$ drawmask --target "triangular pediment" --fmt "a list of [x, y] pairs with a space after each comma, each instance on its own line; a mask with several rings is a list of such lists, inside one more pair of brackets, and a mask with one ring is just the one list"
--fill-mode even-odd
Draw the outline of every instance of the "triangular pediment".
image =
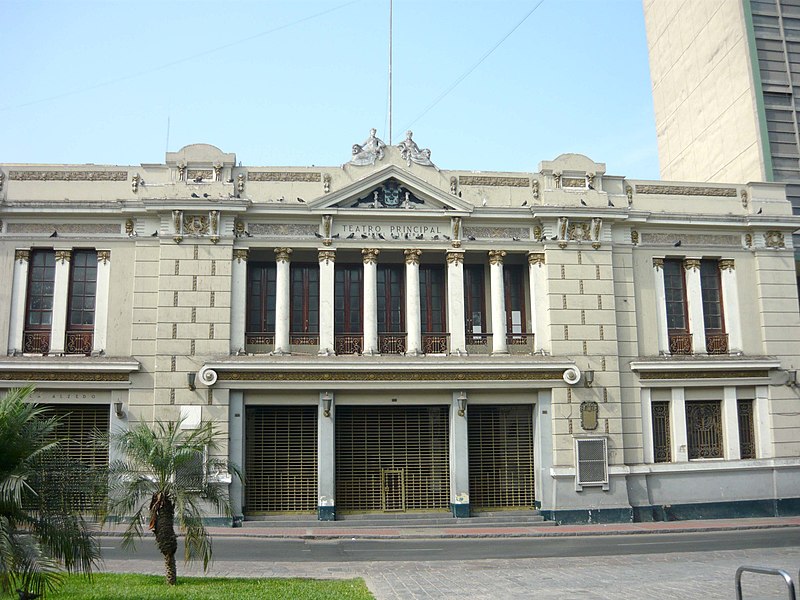
[[364, 209], [383, 210], [449, 211], [470, 212], [474, 209], [471, 204], [415, 176], [395, 165], [390, 165], [338, 190], [310, 202], [309, 209], [313, 211], [338, 210], [360, 210]]

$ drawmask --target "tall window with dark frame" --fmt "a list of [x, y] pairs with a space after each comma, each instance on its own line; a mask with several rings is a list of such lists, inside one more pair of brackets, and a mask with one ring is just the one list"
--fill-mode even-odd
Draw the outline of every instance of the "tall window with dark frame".
[[53, 305], [55, 278], [55, 254], [53, 250], [32, 250], [30, 257], [25, 324], [23, 347], [24, 352], [45, 354], [49, 353], [53, 313]]
[[721, 277], [718, 260], [704, 259], [701, 263], [700, 270], [702, 298], [706, 344], [706, 351], [710, 354], [728, 354], [728, 337], [725, 331], [721, 286]]
[[653, 450], [654, 462], [658, 463], [671, 461], [671, 437], [670, 414], [670, 403], [667, 401], [655, 401], [651, 403], [651, 408], [653, 439]]
[[507, 341], [509, 346], [527, 346], [527, 323], [525, 306], [524, 271], [522, 265], [505, 265], [503, 270], [505, 301]]
[[753, 459], [757, 458], [756, 449], [756, 443], [754, 421], [754, 401], [751, 399], [738, 399], [737, 404], [740, 456], [741, 459]]
[[93, 250], [75, 250], [72, 254], [70, 280], [70, 288], [68, 304], [68, 316], [65, 345], [65, 351], [69, 354], [91, 354], [93, 343], [93, 334], [95, 319], [96, 287], [97, 279], [97, 252]]
[[688, 450], [688, 459], [724, 458], [722, 424], [721, 400], [716, 400], [710, 401], [687, 401], [685, 405], [686, 409], [686, 419]]
[[248, 265], [247, 290], [246, 344], [274, 344], [275, 324], [276, 289], [276, 265], [273, 261], [269, 263], [251, 262]]
[[447, 352], [446, 318], [445, 307], [445, 276], [444, 267], [437, 265], [421, 265], [419, 270], [420, 292], [420, 309], [423, 352], [427, 354], [441, 354]]
[[467, 344], [478, 345], [486, 345], [488, 338], [486, 327], [485, 296], [485, 270], [483, 265], [464, 265], [464, 272], [466, 329]]
[[363, 352], [363, 314], [362, 309], [363, 287], [363, 269], [362, 265], [337, 264], [335, 268], [334, 303], [334, 322], [336, 350], [336, 354], [356, 354]]
[[664, 259], [663, 263], [669, 345], [670, 354], [692, 354], [692, 339], [689, 331], [688, 310], [688, 304], [686, 295], [685, 272], [682, 259]]
[[291, 282], [291, 303], [290, 312], [291, 316], [290, 343], [294, 345], [319, 345], [319, 266], [312, 264], [298, 264], [292, 263], [290, 272]]
[[405, 318], [404, 307], [405, 303], [404, 284], [404, 270], [402, 265], [379, 264], [377, 268], [376, 277], [377, 299], [377, 324], [379, 339], [379, 346], [381, 354], [398, 354], [405, 351]]

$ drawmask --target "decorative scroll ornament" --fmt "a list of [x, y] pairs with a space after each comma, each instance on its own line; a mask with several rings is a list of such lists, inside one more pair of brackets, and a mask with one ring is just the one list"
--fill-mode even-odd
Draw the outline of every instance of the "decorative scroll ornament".
[[598, 413], [599, 407], [597, 402], [593, 401], [585, 401], [580, 404], [581, 424], [582, 429], [589, 431], [597, 430], [598, 425]]
[[768, 231], [764, 233], [765, 243], [766, 247], [779, 249], [780, 248], [785, 248], [784, 236], [782, 232], [778, 231]]
[[327, 194], [328, 193], [330, 192], [331, 186], [331, 176], [328, 174], [324, 174], [323, 177], [323, 192]]
[[274, 252], [276, 256], [276, 262], [281, 263], [286, 263], [290, 262], [290, 257], [293, 251], [291, 248], [284, 247], [274, 248]]
[[576, 367], [571, 367], [566, 369], [563, 373], [562, 378], [567, 384], [571, 385], [575, 385], [580, 381], [581, 375], [580, 370]]
[[753, 244], [753, 237], [751, 233], [746, 233], [745, 236], [745, 246], [748, 248], [752, 248]]
[[490, 250], [488, 253], [489, 261], [490, 265], [503, 265], [503, 259], [507, 254], [507, 252], [503, 250]]
[[405, 264], [410, 265], [418, 265], [422, 251], [418, 249], [404, 249], [405, 260]]
[[97, 250], [97, 259], [98, 263], [107, 264], [110, 260], [111, 254], [111, 250]]
[[71, 260], [71, 254], [72, 254], [71, 250], [57, 250], [55, 253], [55, 258], [56, 262], [60, 262], [62, 264]]
[[24, 262], [28, 262], [30, 258], [30, 250], [26, 249], [16, 249], [15, 252], [15, 261], [19, 261], [20, 263]]
[[216, 371], [207, 367], [200, 368], [199, 379], [204, 385], [208, 386], [212, 386], [216, 383], [218, 379], [218, 375]]
[[364, 248], [362, 250], [363, 264], [376, 264], [379, 253], [380, 255], [380, 250], [376, 248]]
[[354, 144], [352, 147], [352, 157], [349, 163], [357, 166], [374, 165], [376, 161], [382, 160], [384, 156], [385, 143], [376, 136], [377, 130], [372, 127], [369, 137], [361, 144]]
[[721, 272], [724, 271], [733, 272], [735, 269], [735, 263], [734, 259], [720, 259], [718, 262], [719, 268]]
[[530, 265], [537, 265], [541, 268], [545, 263], [545, 253], [535, 253], [533, 252], [528, 254], [528, 261]]
[[446, 251], [446, 262], [451, 265], [456, 266], [463, 264], [464, 255], [464, 251]]
[[658, 271], [658, 270], [662, 270], [664, 265], [664, 258], [654, 257], [652, 260], [654, 269]]
[[134, 173], [131, 183], [132, 190], [133, 194], [138, 192], [138, 188], [141, 181], [141, 177], [137, 172], [135, 175]]
[[699, 270], [700, 268], [701, 260], [696, 258], [686, 258], [683, 262], [684, 267], [686, 271]]
[[247, 262], [249, 258], [249, 249], [233, 249], [233, 257], [238, 263]]
[[407, 130], [405, 140], [396, 146], [401, 152], [401, 156], [410, 168], [412, 162], [424, 166], [434, 166], [430, 159], [431, 153], [430, 149], [420, 149], [416, 143], [412, 140], [413, 132]]
[[319, 263], [323, 263], [327, 264], [335, 262], [335, 258], [336, 254], [335, 250], [320, 250], [318, 254]]

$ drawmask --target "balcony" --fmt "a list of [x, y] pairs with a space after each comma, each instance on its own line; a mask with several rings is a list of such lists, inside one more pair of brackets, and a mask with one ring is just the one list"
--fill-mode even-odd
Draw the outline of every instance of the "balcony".
[[93, 344], [93, 331], [81, 330], [69, 330], [66, 332], [65, 345], [65, 354], [80, 354], [88, 356], [91, 355]]
[[706, 333], [706, 350], [709, 355], [723, 355], [729, 353], [728, 334], [724, 333]]
[[449, 334], [445, 333], [435, 333], [427, 332], [422, 334], [422, 350], [424, 354], [448, 354], [448, 340]]
[[51, 332], [48, 330], [31, 330], [23, 332], [23, 353], [32, 354], [47, 354], [50, 349], [50, 340]]
[[467, 332], [466, 337], [466, 342], [467, 352], [470, 354], [487, 354], [491, 353], [491, 346], [490, 342], [492, 335], [491, 333], [473, 333]]
[[692, 346], [692, 335], [689, 333], [669, 333], [669, 352], [673, 355], [690, 355], [693, 353]]
[[403, 354], [406, 350], [406, 333], [379, 333], [378, 340], [378, 345], [380, 354]]
[[335, 352], [338, 355], [353, 354], [363, 354], [363, 334], [335, 334]]
[[316, 353], [319, 347], [319, 335], [316, 333], [292, 332], [290, 335], [290, 349], [292, 353], [306, 354], [307, 353]]
[[245, 349], [248, 353], [255, 354], [265, 354], [274, 350], [274, 333], [270, 332], [246, 332], [245, 337]]
[[532, 354], [534, 350], [534, 333], [508, 333], [507, 336], [506, 341], [508, 348], [509, 354]]

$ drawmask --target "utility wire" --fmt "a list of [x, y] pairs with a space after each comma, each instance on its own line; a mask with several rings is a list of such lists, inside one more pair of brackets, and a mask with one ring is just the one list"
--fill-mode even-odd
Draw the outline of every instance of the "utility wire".
[[100, 82], [86, 87], [39, 99], [19, 104], [0, 107], [0, 112], [26, 107], [79, 94], [133, 79], [170, 68], [235, 46], [243, 44], [279, 31], [286, 29], [331, 13], [362, 1], [363, 0], [352, 0], [337, 6], [270, 29], [236, 41], [219, 46], [142, 71], [121, 77]]
[[404, 129], [408, 129], [423, 117], [452, 91], [466, 78], [474, 71], [522, 25], [541, 5], [546, 0], [540, 0], [504, 37], [503, 37], [490, 49], [473, 65], [465, 72], [460, 76], [430, 104], [412, 121]]

